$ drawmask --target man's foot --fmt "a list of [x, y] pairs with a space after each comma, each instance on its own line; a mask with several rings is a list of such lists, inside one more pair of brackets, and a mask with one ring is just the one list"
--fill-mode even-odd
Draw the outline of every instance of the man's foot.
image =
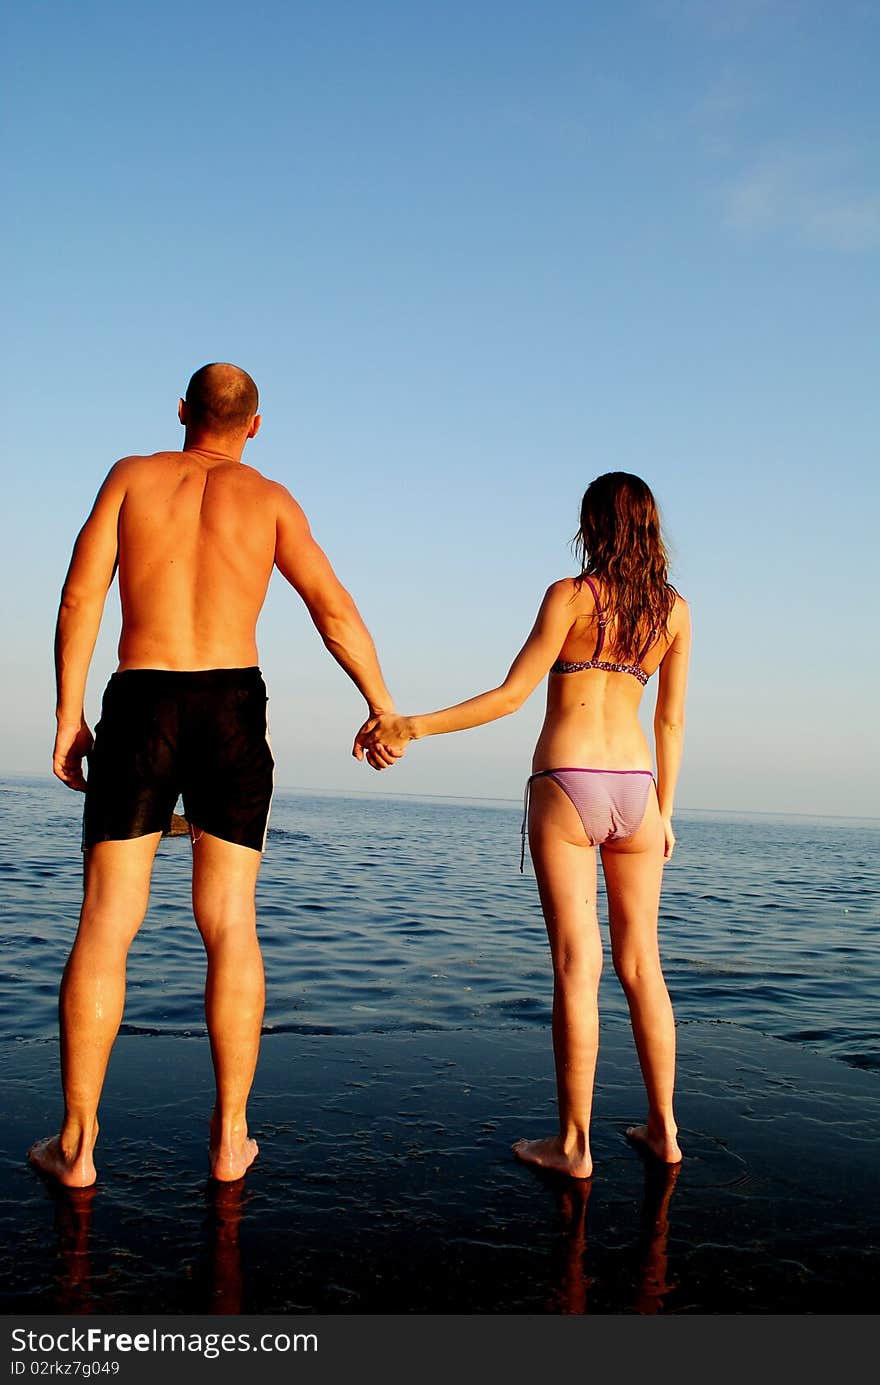
[[627, 1127], [626, 1137], [643, 1152], [666, 1164], [679, 1164], [682, 1160], [683, 1156], [676, 1137], [676, 1133], [655, 1132], [647, 1125]]
[[560, 1135], [534, 1140], [521, 1139], [514, 1143], [512, 1149], [517, 1158], [525, 1163], [580, 1179], [589, 1179], [592, 1174], [592, 1161], [588, 1153], [576, 1151], [565, 1153]]
[[95, 1183], [97, 1175], [92, 1156], [92, 1147], [86, 1149], [79, 1146], [71, 1156], [66, 1155], [61, 1146], [61, 1136], [54, 1136], [36, 1142], [28, 1151], [28, 1159], [40, 1172], [67, 1187], [76, 1188], [90, 1187]]

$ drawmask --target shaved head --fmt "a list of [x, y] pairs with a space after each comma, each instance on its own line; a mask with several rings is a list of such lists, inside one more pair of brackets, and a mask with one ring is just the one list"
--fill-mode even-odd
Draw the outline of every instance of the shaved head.
[[185, 397], [189, 419], [193, 425], [211, 432], [223, 433], [236, 431], [249, 424], [258, 410], [259, 400], [257, 388], [252, 378], [239, 367], [226, 363], [211, 363], [202, 367], [194, 373], [188, 384]]

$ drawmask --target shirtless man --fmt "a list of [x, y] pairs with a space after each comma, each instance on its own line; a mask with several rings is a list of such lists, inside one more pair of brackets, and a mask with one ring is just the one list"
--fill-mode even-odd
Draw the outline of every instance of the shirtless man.
[[[182, 451], [127, 457], [113, 467], [77, 540], [61, 598], [56, 634], [57, 716], [53, 772], [73, 789], [84, 791], [84, 899], [77, 936], [63, 975], [60, 998], [61, 1060], [65, 1112], [60, 1134], [34, 1144], [28, 1156], [37, 1167], [69, 1187], [93, 1184], [98, 1104], [113, 1042], [123, 1014], [127, 952], [146, 912], [154, 854], [181, 791], [193, 838], [193, 912], [208, 955], [205, 1006], [217, 1090], [209, 1142], [211, 1174], [222, 1182], [241, 1178], [258, 1152], [247, 1131], [246, 1105], [256, 1066], [264, 1004], [263, 964], [256, 933], [255, 892], [272, 792], [273, 761], [266, 735], [266, 692], [258, 666], [255, 628], [274, 565], [300, 595], [327, 648], [363, 695], [372, 717], [392, 707], [369, 632], [310, 530], [304, 513], [286, 489], [240, 461], [246, 443], [260, 428], [257, 387], [247, 373], [229, 364], [210, 364], [195, 373], [178, 408], [186, 439]], [[87, 675], [109, 587], [118, 568], [122, 614], [119, 663], [105, 693], [95, 741], [82, 708]], [[88, 783], [81, 766], [89, 756]]]

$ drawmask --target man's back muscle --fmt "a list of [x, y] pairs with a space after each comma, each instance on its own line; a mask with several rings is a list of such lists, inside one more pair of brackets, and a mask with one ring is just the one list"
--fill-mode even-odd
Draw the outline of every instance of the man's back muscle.
[[127, 458], [114, 469], [123, 488], [118, 521], [118, 570], [123, 618], [119, 652], [121, 668], [199, 669], [249, 666], [258, 662], [254, 632], [275, 559], [277, 493], [281, 489], [244, 463], [208, 460], [190, 450]]

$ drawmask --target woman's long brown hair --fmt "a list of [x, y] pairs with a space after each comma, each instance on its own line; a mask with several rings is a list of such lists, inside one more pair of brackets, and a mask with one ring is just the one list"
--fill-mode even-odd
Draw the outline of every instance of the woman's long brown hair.
[[593, 480], [582, 498], [579, 529], [573, 541], [581, 566], [579, 584], [588, 576], [600, 579], [605, 612], [614, 622], [613, 644], [619, 658], [636, 659], [646, 643], [668, 631], [668, 621], [677, 593], [668, 580], [668, 555], [661, 533], [658, 509], [650, 488], [637, 476], [623, 472], [609, 472]]

